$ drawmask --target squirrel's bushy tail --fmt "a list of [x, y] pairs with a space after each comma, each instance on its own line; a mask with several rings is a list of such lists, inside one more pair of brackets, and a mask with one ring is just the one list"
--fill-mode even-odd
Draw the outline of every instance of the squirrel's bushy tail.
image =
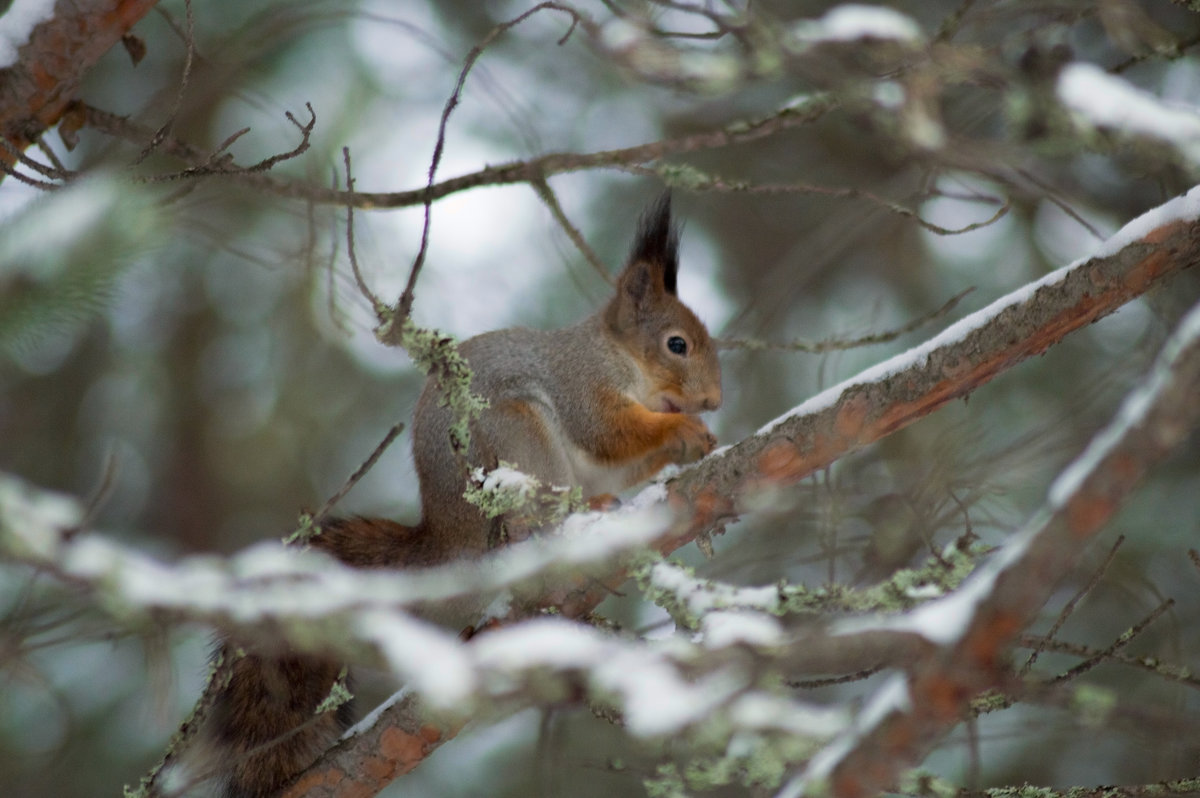
[[[226, 798], [265, 798], [275, 795], [327, 750], [353, 721], [353, 708], [350, 702], [318, 715], [316, 710], [328, 697], [343, 667], [339, 660], [317, 654], [282, 651], [255, 651], [248, 643], [242, 656], [236, 657], [237, 642], [222, 641], [218, 655], [231, 666], [228, 679], [213, 700], [208, 737], [218, 757], [218, 766], [224, 773]], [[379, 518], [347, 518], [328, 522], [310, 544], [355, 567], [395, 567], [408, 564], [422, 529]]]
[[[328, 697], [342, 667], [336, 660], [303, 654], [263, 655], [248, 653], [232, 663], [230, 680], [214, 702], [212, 721], [212, 741], [220, 753], [221, 765], [225, 770], [225, 795], [229, 798], [266, 798], [275, 794], [307, 767], [340, 736], [354, 718], [351, 703], [345, 703], [336, 709], [317, 715], [316, 708]], [[231, 657], [231, 643], [223, 643], [221, 655]]]

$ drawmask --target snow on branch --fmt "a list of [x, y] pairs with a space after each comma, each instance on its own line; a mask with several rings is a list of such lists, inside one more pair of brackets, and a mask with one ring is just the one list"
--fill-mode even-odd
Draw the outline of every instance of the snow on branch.
[[691, 540], [694, 535], [737, 517], [757, 494], [797, 482], [834, 461], [916, 421], [954, 399], [966, 396], [1004, 371], [1049, 348], [1071, 332], [1103, 318], [1175, 272], [1200, 264], [1200, 188], [1196, 188], [1134, 219], [1099, 247], [1095, 256], [1068, 265], [1001, 298], [949, 327], [941, 334], [820, 393], [764, 426], [756, 435], [719, 450], [667, 483], [671, 499], [688, 503], [691, 522], [680, 522], [658, 548], [665, 553]]
[[86, 73], [112, 47], [155, 5], [155, 0], [76, 0], [70, 3], [49, 3], [50, 13], [46, 12], [46, 3], [35, 0], [18, 0], [3, 17], [7, 48], [18, 48], [15, 59], [10, 51], [0, 55], [4, 63], [0, 71], [0, 136], [6, 145], [0, 149], [0, 164], [13, 165], [21, 152], [45, 130], [57, 122], [73, 101]]
[[1052, 593], [1059, 578], [1070, 570], [1081, 551], [1125, 500], [1148, 469], [1161, 460], [1200, 423], [1200, 303], [1182, 321], [1145, 380], [1128, 395], [1113, 419], [1051, 485], [1045, 506], [954, 594], [927, 604], [904, 616], [848, 621], [834, 627], [832, 634], [853, 637], [885, 633], [916, 634], [935, 645], [911, 669], [905, 687], [906, 700], [881, 697], [885, 690], [900, 695], [895, 685], [880, 689], [876, 702], [884, 707], [828, 748], [778, 795], [783, 798], [825, 788], [840, 798], [868, 797], [892, 786], [903, 769], [920, 761], [936, 742], [965, 715], [969, 701], [986, 689], [1002, 685], [1006, 672], [1004, 655]]
[[891, 8], [853, 3], [847, 3], [832, 8], [818, 19], [796, 22], [791, 31], [793, 49], [801, 49], [824, 42], [857, 42], [863, 40], [892, 41], [916, 44], [922, 43], [924, 37], [918, 24], [914, 19]]
[[662, 503], [665, 494], [661, 485], [651, 485], [615, 513], [579, 513], [566, 520], [559, 534], [510, 545], [481, 560], [406, 571], [353, 569], [317, 551], [305, 551], [271, 542], [257, 544], [229, 558], [191, 556], [174, 563], [163, 562], [105, 536], [76, 530], [83, 514], [75, 500], [29, 487], [16, 478], [0, 474], [0, 554], [46, 569], [68, 581], [89, 588], [114, 617], [126, 623], [168, 614], [177, 619], [208, 622], [229, 630], [266, 632], [277, 624], [303, 626], [369, 611], [414, 611], [481, 596], [484, 604], [508, 594], [536, 590], [564, 570], [574, 579], [611, 571], [615, 560], [650, 543], [668, 526], [669, 515]]
[[636, 566], [632, 572], [647, 598], [667, 610], [678, 628], [698, 629], [711, 613], [727, 611], [755, 612], [777, 615], [905, 610], [954, 590], [975, 566], [985, 550], [965, 538], [953, 542], [919, 568], [901, 569], [883, 583], [859, 589], [837, 584], [825, 585], [815, 588], [783, 582], [761, 587], [736, 587], [726, 583], [697, 578], [687, 567], [661, 560], [654, 560]]
[[1200, 164], [1200, 107], [1165, 101], [1092, 64], [1079, 62], [1067, 65], [1060, 73], [1057, 85], [1057, 96], [1073, 114], [1077, 125], [1105, 129], [1122, 134], [1159, 140], [1173, 147], [1192, 164]]

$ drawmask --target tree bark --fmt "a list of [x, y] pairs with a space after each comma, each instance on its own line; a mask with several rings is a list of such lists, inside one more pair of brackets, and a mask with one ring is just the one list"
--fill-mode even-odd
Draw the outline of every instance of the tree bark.
[[86, 74], [155, 4], [157, 0], [77, 0], [67, 2], [59, 1], [52, 17], [36, 26], [27, 42], [19, 49], [18, 62], [0, 71], [0, 133], [8, 145], [0, 149], [0, 161], [10, 167], [16, 163], [21, 152], [40, 137], [44, 131], [57, 123], [76, 96]]

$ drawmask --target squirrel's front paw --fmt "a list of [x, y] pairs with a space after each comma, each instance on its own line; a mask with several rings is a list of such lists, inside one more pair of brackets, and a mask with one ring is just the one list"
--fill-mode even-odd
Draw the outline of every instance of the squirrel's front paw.
[[715, 436], [711, 433], [705, 424], [698, 416], [690, 415], [683, 415], [678, 431], [680, 447], [677, 463], [684, 464], [696, 461], [713, 451], [717, 443]]

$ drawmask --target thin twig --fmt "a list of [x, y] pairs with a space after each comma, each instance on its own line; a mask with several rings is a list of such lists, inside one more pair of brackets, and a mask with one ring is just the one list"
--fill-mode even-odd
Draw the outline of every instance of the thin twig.
[[140, 164], [162, 144], [172, 131], [181, 109], [185, 92], [189, 82], [195, 53], [194, 40], [194, 16], [191, 0], [184, 0], [185, 10], [185, 24], [186, 28], [184, 37], [185, 49], [185, 60], [179, 85], [177, 90], [172, 109], [163, 125], [156, 131], [154, 135], [134, 160], [133, 165]]
[[[482, 186], [513, 185], [568, 172], [605, 168], [628, 169], [630, 164], [640, 164], [677, 154], [721, 148], [753, 142], [792, 128], [811, 124], [840, 106], [840, 100], [829, 93], [811, 96], [800, 106], [788, 106], [764, 117], [736, 122], [719, 128], [617, 149], [582, 153], [562, 152], [491, 166], [416, 189], [396, 192], [350, 192], [305, 183], [284, 181], [267, 174], [250, 173], [240, 168], [219, 172], [244, 185], [284, 198], [309, 198], [316, 202], [349, 205], [362, 209], [387, 209], [422, 205], [459, 192]], [[87, 125], [98, 131], [136, 142], [153, 135], [153, 131], [124, 117], [83, 104]], [[177, 138], [168, 137], [159, 148], [196, 166], [204, 165], [208, 157], [203, 151]]]
[[989, 218], [957, 228], [948, 228], [926, 221], [918, 212], [866, 190], [852, 187], [838, 188], [802, 183], [772, 184], [756, 184], [745, 181], [729, 180], [716, 176], [701, 173], [689, 167], [670, 164], [648, 167], [632, 164], [620, 168], [633, 174], [659, 177], [669, 184], [695, 191], [705, 191], [739, 193], [759, 195], [806, 194], [847, 199], [862, 199], [867, 200], [891, 212], [912, 220], [928, 231], [943, 236], [960, 235], [992, 225], [1005, 216], [1011, 210], [1011, 202], [1006, 202]]
[[[414, 297], [413, 293], [428, 250], [432, 203], [433, 199], [429, 194], [433, 189], [436, 173], [444, 151], [446, 130], [450, 116], [457, 106], [467, 77], [475, 63], [485, 50], [498, 36], [542, 10], [557, 10], [570, 14], [574, 22], [566, 35], [570, 35], [580, 17], [578, 12], [568, 6], [545, 1], [514, 18], [495, 27], [468, 53], [453, 90], [443, 109], [425, 187], [427, 195], [423, 203], [424, 213], [421, 239], [418, 252], [410, 269], [409, 278], [397, 304], [398, 318], [393, 320], [393, 324], [401, 322], [410, 315]], [[565, 36], [559, 43], [565, 42]]]
[[[1111, 661], [1151, 672], [1165, 679], [1185, 685], [1195, 689], [1200, 689], [1200, 678], [1191, 675], [1188, 668], [1159, 661], [1156, 657], [1146, 656], [1131, 656], [1116, 651], [1107, 658]], [[1056, 639], [1051, 639], [1043, 636], [1025, 635], [1020, 638], [1018, 645], [1025, 648], [1040, 648], [1041, 650], [1087, 658], [1098, 655], [1100, 651], [1092, 647]]]
[[609, 274], [603, 263], [598, 256], [587, 243], [582, 234], [571, 222], [563, 210], [548, 182], [543, 177], [530, 182], [533, 188], [572, 242], [598, 274], [610, 285], [615, 284], [614, 278]]
[[1113, 74], [1121, 74], [1130, 68], [1151, 58], [1161, 58], [1168, 61], [1172, 61], [1184, 56], [1188, 50], [1200, 43], [1200, 33], [1175, 43], [1174, 50], [1165, 53], [1157, 49], [1144, 53], [1131, 56], [1125, 60], [1109, 68], [1108, 71]]
[[[347, 207], [347, 217], [346, 230], [348, 255], [353, 275], [359, 291], [370, 303], [377, 316], [381, 317], [386, 310], [386, 306], [373, 293], [367, 285], [361, 273], [356, 254], [354, 242], [354, 206], [350, 203]], [[346, 173], [346, 186], [348, 194], [353, 195], [354, 189], [354, 180], [351, 167], [351, 157], [349, 147], [343, 147], [343, 155]]]
[[406, 426], [402, 423], [397, 423], [390, 428], [384, 437], [364, 462], [350, 476], [338, 491], [329, 498], [313, 516], [313, 526], [319, 526], [333, 508], [362, 478], [376, 463], [385, 451], [403, 431]]
[[46, 142], [44, 136], [39, 136], [36, 143], [39, 149], [47, 158], [53, 166], [55, 174], [52, 176], [65, 180], [72, 176], [72, 171], [67, 168], [58, 157], [51, 146]]
[[1049, 680], [1046, 684], [1051, 685], [1067, 681], [1080, 675], [1111, 656], [1129, 643], [1154, 621], [1174, 605], [1174, 599], [1169, 598], [1165, 600], [1140, 622], [1122, 634], [1108, 647]]
[[95, 519], [110, 497], [117, 470], [117, 457], [111, 450], [106, 456], [101, 470], [101, 474], [99, 482], [86, 503], [83, 516], [76, 525], [64, 533], [64, 539], [69, 539], [80, 532], [87, 529], [94, 523]]
[[1089, 232], [1092, 236], [1102, 241], [1108, 237], [1090, 223], [1065, 200], [1058, 196], [1052, 186], [1046, 181], [1026, 169], [1015, 169], [1016, 173], [1031, 183], [1043, 192], [1046, 198]]
[[933, 38], [933, 42], [943, 42], [948, 40], [956, 34], [961, 24], [962, 20], [973, 5], [976, 0], [963, 0], [959, 6], [948, 16], [943, 20]]
[[[1048, 641], [1053, 640], [1059, 630], [1073, 612], [1078, 602], [1095, 588], [1110, 566], [1119, 548], [1123, 543], [1125, 539], [1124, 535], [1119, 535], [1105, 559], [1098, 569], [1094, 572], [1089, 580], [1064, 606], [1055, 621], [1045, 635], [1044, 639]], [[1041, 648], [1035, 648], [1022, 667], [1019, 675], [1023, 677], [1029, 673], [1041, 652]]]
[[[311, 136], [317, 118], [310, 102], [305, 102], [306, 107], [310, 115], [310, 120], [302, 125], [289, 110], [284, 115], [301, 133], [301, 141], [290, 150], [267, 157], [249, 166], [237, 166], [232, 156], [224, 152], [235, 142], [250, 131], [250, 127], [242, 128], [229, 136], [199, 164], [177, 172], [134, 178], [140, 182], [153, 183], [174, 181], [189, 178], [217, 175], [245, 175], [265, 172], [281, 162], [298, 157], [311, 147]], [[315, 201], [310, 197], [304, 197], [309, 201]]]
[[966, 786], [971, 789], [975, 789], [979, 786], [981, 769], [980, 739], [977, 716], [969, 714], [964, 723], [967, 741], [968, 759], [964, 781]]
[[720, 339], [716, 342], [718, 349], [773, 350], [798, 351], [810, 353], [819, 353], [844, 350], [864, 346], [890, 342], [946, 315], [967, 295], [975, 289], [968, 288], [953, 297], [937, 309], [906, 324], [902, 327], [853, 339], [817, 341], [768, 342], [751, 339]]
[[18, 172], [16, 168], [17, 163], [23, 164], [39, 173], [46, 173], [49, 168], [32, 160], [22, 151], [10, 143], [6, 137], [0, 136], [0, 146], [13, 157], [13, 164], [9, 164], [5, 159], [0, 158], [0, 170], [23, 183], [44, 190], [54, 190], [61, 187], [59, 183], [41, 180]]
[[844, 684], [856, 681], [862, 681], [882, 671], [882, 666], [876, 666], [851, 673], [835, 677], [801, 680], [789, 680], [784, 683], [789, 687], [800, 689], [815, 689], [823, 687]]

